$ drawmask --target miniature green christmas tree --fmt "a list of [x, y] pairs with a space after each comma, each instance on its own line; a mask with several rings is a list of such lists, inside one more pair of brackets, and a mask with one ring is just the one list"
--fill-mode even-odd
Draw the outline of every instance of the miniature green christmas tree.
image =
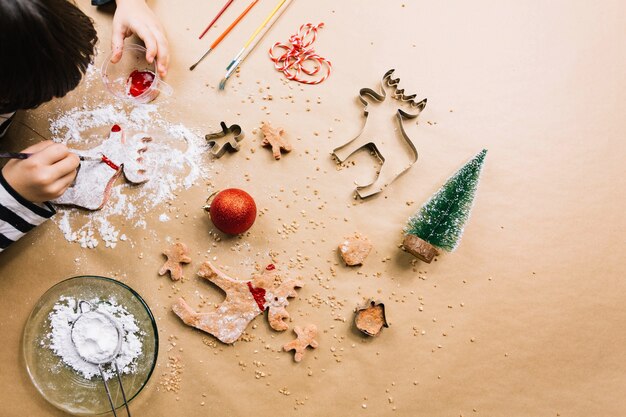
[[453, 251], [459, 243], [465, 224], [469, 217], [483, 164], [487, 151], [485, 148], [468, 162], [443, 185], [421, 208], [416, 214], [409, 219], [407, 226], [404, 230], [406, 234], [403, 243], [404, 249], [429, 264], [437, 253], [437, 247], [446, 251]]

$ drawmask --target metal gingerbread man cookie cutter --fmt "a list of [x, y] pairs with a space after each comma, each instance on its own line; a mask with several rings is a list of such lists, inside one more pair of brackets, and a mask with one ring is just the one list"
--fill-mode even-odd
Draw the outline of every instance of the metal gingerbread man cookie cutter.
[[[235, 152], [240, 149], [239, 142], [244, 139], [244, 133], [239, 125], [235, 124], [228, 127], [224, 121], [220, 122], [222, 130], [219, 132], [207, 134], [205, 137], [207, 143], [211, 148], [210, 152], [214, 157], [219, 158], [224, 155], [225, 151]], [[222, 139], [230, 135], [232, 135], [232, 138]]]
[[[356, 193], [360, 198], [366, 198], [379, 193], [399, 176], [408, 170], [418, 160], [418, 153], [414, 143], [407, 134], [402, 121], [416, 118], [426, 106], [427, 100], [415, 101], [416, 94], [410, 95], [404, 95], [404, 89], [398, 89], [400, 78], [393, 79], [392, 75], [395, 70], [391, 69], [385, 73], [382, 79], [380, 92], [367, 88], [362, 88], [359, 93], [359, 98], [364, 106], [365, 123], [360, 133], [353, 139], [341, 146], [333, 150], [332, 154], [338, 162], [342, 163], [361, 148], [370, 148], [382, 163], [381, 169], [374, 181], [368, 184], [362, 185], [357, 184]], [[391, 98], [407, 106], [407, 111], [398, 105], [395, 115], [395, 121], [391, 127], [386, 121], [384, 133], [379, 132], [380, 128], [371, 121], [370, 113], [374, 114], [373, 105], [383, 103], [387, 97], [387, 89]], [[390, 131], [396, 130], [398, 126], [404, 143], [403, 147], [408, 153], [408, 161], [404, 161], [396, 152], [389, 152], [391, 143], [385, 143]]]

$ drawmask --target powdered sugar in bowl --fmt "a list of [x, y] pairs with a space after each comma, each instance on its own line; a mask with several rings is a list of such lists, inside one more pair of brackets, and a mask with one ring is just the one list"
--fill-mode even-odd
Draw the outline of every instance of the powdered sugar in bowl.
[[[109, 401], [103, 388], [103, 381], [97, 363], [109, 361], [113, 357], [119, 369], [127, 400], [131, 401], [143, 388], [153, 372], [158, 352], [158, 335], [155, 321], [147, 305], [137, 293], [123, 283], [107, 278], [95, 276], [79, 276], [60, 282], [47, 291], [36, 304], [25, 326], [23, 337], [23, 351], [27, 369], [32, 381], [41, 394], [53, 405], [67, 412], [77, 415], [96, 415], [110, 411]], [[123, 400], [113, 368], [108, 365], [104, 368], [104, 377], [112, 387], [111, 394], [116, 407], [122, 406]]]
[[[120, 353], [124, 339], [127, 335], [121, 324], [119, 324], [117, 318], [103, 311], [96, 309], [87, 301], [81, 300], [78, 304], [82, 313], [71, 325], [71, 341], [73, 346], [81, 359], [89, 363], [96, 364], [102, 364], [116, 360]], [[127, 316], [134, 321], [134, 317], [125, 312]], [[83, 310], [84, 305], [88, 305], [88, 311]], [[139, 348], [142, 342], [139, 342]]]
[[172, 87], [160, 79], [157, 69], [157, 62], [156, 58], [151, 64], [145, 59], [146, 49], [139, 45], [134, 44], [124, 45], [122, 57], [118, 63], [111, 63], [111, 59], [112, 53], [106, 57], [101, 69], [101, 76], [106, 89], [117, 98], [137, 104], [144, 104], [152, 101], [161, 93], [170, 96], [173, 91]]

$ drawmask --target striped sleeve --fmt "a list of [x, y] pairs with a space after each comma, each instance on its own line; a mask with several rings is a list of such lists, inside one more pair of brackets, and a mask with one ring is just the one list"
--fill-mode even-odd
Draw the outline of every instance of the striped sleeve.
[[12, 243], [20, 238], [33, 228], [50, 218], [56, 211], [50, 203], [36, 204], [25, 199], [16, 192], [8, 183], [0, 171], [0, 252]]

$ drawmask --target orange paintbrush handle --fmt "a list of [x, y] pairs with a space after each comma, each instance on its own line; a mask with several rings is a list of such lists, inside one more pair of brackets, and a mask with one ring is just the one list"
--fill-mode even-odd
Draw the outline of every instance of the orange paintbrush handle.
[[228, 34], [239, 22], [252, 8], [259, 0], [253, 0], [248, 6], [231, 24], [213, 43], [210, 47], [210, 49], [214, 49]]

